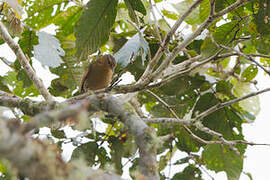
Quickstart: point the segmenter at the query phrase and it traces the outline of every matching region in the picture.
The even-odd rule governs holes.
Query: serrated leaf
[[[73,7],[69,7],[61,16],[57,16],[55,19],[54,24],[58,26],[59,26],[59,32],[58,30],[57,34],[61,33],[62,36],[69,36],[69,35],[74,33],[74,26],[76,22],[77,22],[81,15],[83,11],[83,9],[82,7],[72,6]]]
[[[142,64],[144,64],[149,47],[148,43],[143,37],[143,32],[145,28],[139,32],[132,37],[132,38],[128,40],[125,44],[114,56],[117,63],[118,64],[123,67],[124,67],[129,64],[130,61],[132,56],[136,57],[137,56],[141,55],[142,60]]]
[[[55,37],[45,32],[38,32],[37,34],[39,38],[39,44],[35,46],[34,47],[34,55],[37,60],[41,62],[42,65],[46,65],[50,67],[57,67],[63,62],[60,56],[65,56],[65,53],[63,49],[62,49],[58,39]]]
[[[132,7],[132,9],[143,14],[143,15],[147,15],[145,14],[147,13],[145,8],[142,2],[140,1],[142,0],[124,0],[126,4],[129,3]]]
[[[97,50],[97,48],[104,44],[108,39],[111,28],[115,21],[116,15],[117,0],[92,0],[87,3],[86,7],[83,12],[75,27],[76,44],[77,50],[77,56],[81,59],[86,56],[89,52],[93,52]]]

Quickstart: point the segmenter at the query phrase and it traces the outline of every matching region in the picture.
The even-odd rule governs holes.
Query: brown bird
[[[113,76],[114,70],[116,66],[116,62],[113,56],[109,54],[107,55],[105,55],[99,58],[90,64],[87,70],[84,74],[82,78],[80,90],[83,93],[87,91],[88,90],[96,90],[101,89],[107,87],[111,82],[113,78]]]

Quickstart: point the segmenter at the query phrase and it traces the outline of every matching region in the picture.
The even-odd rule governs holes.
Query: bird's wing
[[[84,89],[83,88],[87,78],[87,76],[90,72],[92,68],[91,67],[93,66],[89,65],[88,69],[85,71],[82,77],[80,88],[80,92],[84,92]]]

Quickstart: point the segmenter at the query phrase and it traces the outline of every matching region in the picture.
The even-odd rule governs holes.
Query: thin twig
[[[157,99],[157,100],[170,111],[175,118],[179,119],[178,115],[174,112],[175,111],[171,109],[173,108],[169,108],[171,107],[157,95],[151,91],[150,90],[146,90],[146,92],[147,92]],[[198,141],[205,144],[214,144],[214,142],[208,141],[205,140],[199,137],[192,132],[186,125],[182,124],[183,127],[191,136],[192,137]]]
[[[153,16],[154,22],[155,27],[157,36],[158,36],[158,41],[159,39],[160,44],[162,44],[162,40],[161,33],[159,29],[160,29],[158,23],[155,13],[153,7],[152,0],[149,0],[150,8],[150,10]]]
[[[212,34],[210,34],[210,37],[213,43],[218,47],[220,47],[227,50],[234,52],[238,55],[243,57],[248,60],[254,63],[258,66],[270,76],[270,72],[266,69],[265,68],[264,66],[259,63],[250,56],[249,56],[246,54],[242,53],[242,52],[230,47],[217,43],[214,38]]]
[[[139,84],[142,80],[143,82],[147,77],[152,72],[153,68],[161,57],[165,51],[169,43],[171,38],[175,33],[178,28],[184,21],[187,16],[199,5],[202,0],[198,0],[194,2],[189,9],[184,12],[183,14],[175,23],[164,39],[160,47],[153,58],[152,59],[148,64],[147,68],[146,69],[138,82]]]
[[[212,107],[201,113],[197,116],[195,118],[196,120],[200,120],[205,117],[220,109],[236,103],[244,100],[251,97],[256,96],[265,92],[266,92],[270,91],[270,88],[265,88],[267,89],[263,89],[263,90],[251,93],[245,96],[243,96],[239,98],[232,100],[221,103],[218,104]]]

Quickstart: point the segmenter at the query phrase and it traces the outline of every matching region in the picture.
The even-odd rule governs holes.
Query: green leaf
[[[57,31],[57,36],[58,38],[59,34],[64,37],[69,36],[69,35],[74,33],[74,26],[76,22],[77,22],[81,15],[83,11],[83,9],[82,7],[72,6],[73,7],[69,7],[61,16],[57,16],[55,19],[54,24],[58,26],[59,26],[58,33]]]
[[[142,13],[144,15],[148,14],[147,13],[145,8],[142,2],[140,1],[142,0],[124,0],[125,3],[128,9],[129,13],[129,15],[133,21],[134,21],[134,20],[136,17],[135,11]]]
[[[60,10],[64,7],[69,3],[69,1],[63,0],[45,0],[47,1],[41,0],[37,0],[33,1],[31,0],[27,0],[23,2],[23,6],[27,7],[26,9],[27,15],[28,13],[28,18],[25,20],[27,24],[28,25],[33,28],[38,30],[51,24],[54,22],[55,18],[64,15],[65,12]]]
[[[229,107],[225,107],[225,108],[220,109],[205,117],[202,121],[203,125],[217,132],[222,133],[224,138],[228,140],[233,140],[238,139],[243,140],[244,138],[242,133],[242,129],[241,125],[244,121],[240,117],[233,109]],[[212,107],[220,102],[213,93],[207,93],[203,95],[202,95],[198,101],[193,111],[193,115],[195,113],[200,113]],[[245,145],[239,145],[237,147],[240,152],[240,153],[244,153],[244,151],[246,147]],[[209,136],[206,136],[208,140],[214,140],[216,139],[212,136],[207,135]],[[206,135],[205,133],[201,132],[201,135],[199,132],[197,136],[202,137]],[[238,132],[237,134],[235,131],[236,129]]]
[[[216,86],[216,91],[217,93],[221,93],[227,96],[228,97],[234,97],[232,93],[232,91],[233,85],[228,81],[222,80],[218,82]]]
[[[123,169],[122,171],[123,166],[121,160],[122,160],[123,152],[124,148],[123,150],[123,143],[119,140],[120,139],[114,136],[110,136],[109,139],[110,144],[111,142],[111,151],[112,161],[113,161],[118,174],[122,174]]]
[[[218,49],[217,46],[213,43],[209,37],[207,37],[203,42],[201,46],[200,50],[202,54],[205,58],[212,56]]]
[[[31,29],[26,28],[28,29],[25,29],[23,33],[22,32],[21,37],[19,41],[18,42],[18,43],[20,46],[23,52],[28,55],[29,58],[33,57],[33,46],[38,44],[38,37],[36,36],[36,32],[31,30]]]
[[[59,67],[55,68],[50,68],[51,72],[59,76],[59,78],[53,80],[49,89],[52,95],[57,96],[67,97],[71,97],[74,93],[73,92],[80,84],[83,73],[85,71],[85,67],[89,65],[89,63],[85,61],[80,64],[77,59],[76,54],[75,42],[75,38],[73,30],[73,27],[75,23],[79,18],[81,14],[83,9],[80,7],[71,7],[66,10],[64,15],[56,18],[55,23],[59,26],[59,30],[56,34],[57,40],[58,38],[65,53],[65,56],[61,58],[64,62]]]
[[[186,0],[182,1],[176,4],[172,4],[172,5],[178,12],[180,16],[188,9],[189,9],[191,5],[193,2],[193,0]],[[199,7],[197,7],[197,9],[196,7],[185,20],[188,24],[193,25],[197,25],[201,23],[200,21],[199,12]]]
[[[186,167],[183,171],[184,172],[177,173],[173,176],[172,180],[203,180],[202,175],[202,173],[199,168],[198,168],[194,165],[190,164],[190,165]]]
[[[97,50],[97,48],[104,44],[108,39],[111,28],[115,21],[116,15],[117,0],[92,0],[87,3],[86,7],[83,12],[75,27],[76,44],[78,57],[81,59],[86,56],[89,52],[93,52]]]
[[[5,174],[6,173],[6,169],[4,165],[0,162],[0,172],[1,174]]]
[[[32,85],[33,85],[33,83],[30,79],[26,73],[24,69],[20,69],[18,72],[17,77],[16,75],[17,80],[24,82],[23,83],[23,87],[28,87]]]
[[[264,54],[268,54],[270,51],[270,35],[266,36],[265,36],[258,39],[256,39],[252,42],[255,44],[256,50],[260,53]]]
[[[226,45],[228,42],[232,40],[235,34],[236,29],[238,29],[238,27],[239,23],[235,21],[231,22],[230,22],[222,25],[216,28],[214,35],[214,38],[217,43]]]
[[[228,6],[232,4],[232,3],[236,1],[237,0],[225,0],[227,1],[221,0],[216,0],[215,6],[215,10],[216,12],[220,11],[224,9]]]
[[[180,16],[175,13],[174,12],[163,9],[161,12],[163,13],[163,15],[170,19],[175,20],[177,20],[179,17]]]
[[[202,157],[205,163],[207,168],[216,172],[225,171],[229,180],[238,180],[242,171],[243,167],[243,158],[235,153],[235,152],[231,150],[226,146],[218,145],[219,144],[214,144],[212,145],[206,145],[202,154]]]
[[[264,66],[269,66],[270,64],[270,58],[260,58],[260,62],[263,63]]]
[[[4,77],[0,76],[0,90],[8,93],[12,93],[11,92],[8,87],[4,82]]]
[[[190,136],[188,132],[181,127],[176,127],[175,126],[174,131],[175,136],[178,140],[176,144],[177,148],[182,151],[184,151],[188,153],[193,152],[198,152],[200,148],[203,144],[200,143]],[[195,132],[194,128],[189,128],[192,129],[193,134]]]
[[[29,78],[27,77],[19,77],[23,79],[21,81],[17,79],[18,75],[17,73],[13,71],[9,71],[6,76],[3,77],[2,82],[6,87],[8,84],[10,88],[12,93],[15,95],[22,97],[30,96],[33,97],[39,95],[39,91],[37,90],[33,84],[31,86],[25,87],[24,86],[24,82],[23,84],[24,78]]]
[[[241,79],[245,82],[249,82],[255,78],[257,76],[258,70],[257,66],[256,66],[252,64],[253,65],[248,66],[243,72],[241,75]]]
[[[270,1],[268,0],[260,0],[260,5],[258,13],[255,16],[255,20],[257,27],[257,31],[263,36],[269,36],[270,34],[270,18],[269,20],[270,14]]]
[[[252,114],[253,115],[258,115],[258,114],[260,111],[260,103],[259,98],[258,96],[254,96],[239,102],[239,105],[246,111]],[[234,87],[233,91],[235,96],[237,97],[241,97],[249,93],[254,92],[254,89],[250,86],[252,86],[252,84],[245,82],[238,82]]]
[[[54,137],[59,139],[64,138],[66,138],[65,133],[63,130],[51,130],[52,137],[53,135]]]
[[[198,25],[205,21],[208,16],[210,11],[209,2],[210,1],[204,0],[203,0],[199,6],[193,10],[190,14],[185,20],[188,24],[193,25]],[[191,0],[185,0],[176,4],[172,4],[173,7],[179,12],[180,16],[187,10],[188,10],[193,3],[195,1]]]
[[[74,159],[81,158],[85,159],[88,165],[93,165],[95,162],[95,158],[98,151],[99,151],[98,146],[96,142],[89,142],[84,144],[83,144],[78,147],[73,151],[72,156],[71,158]]]

